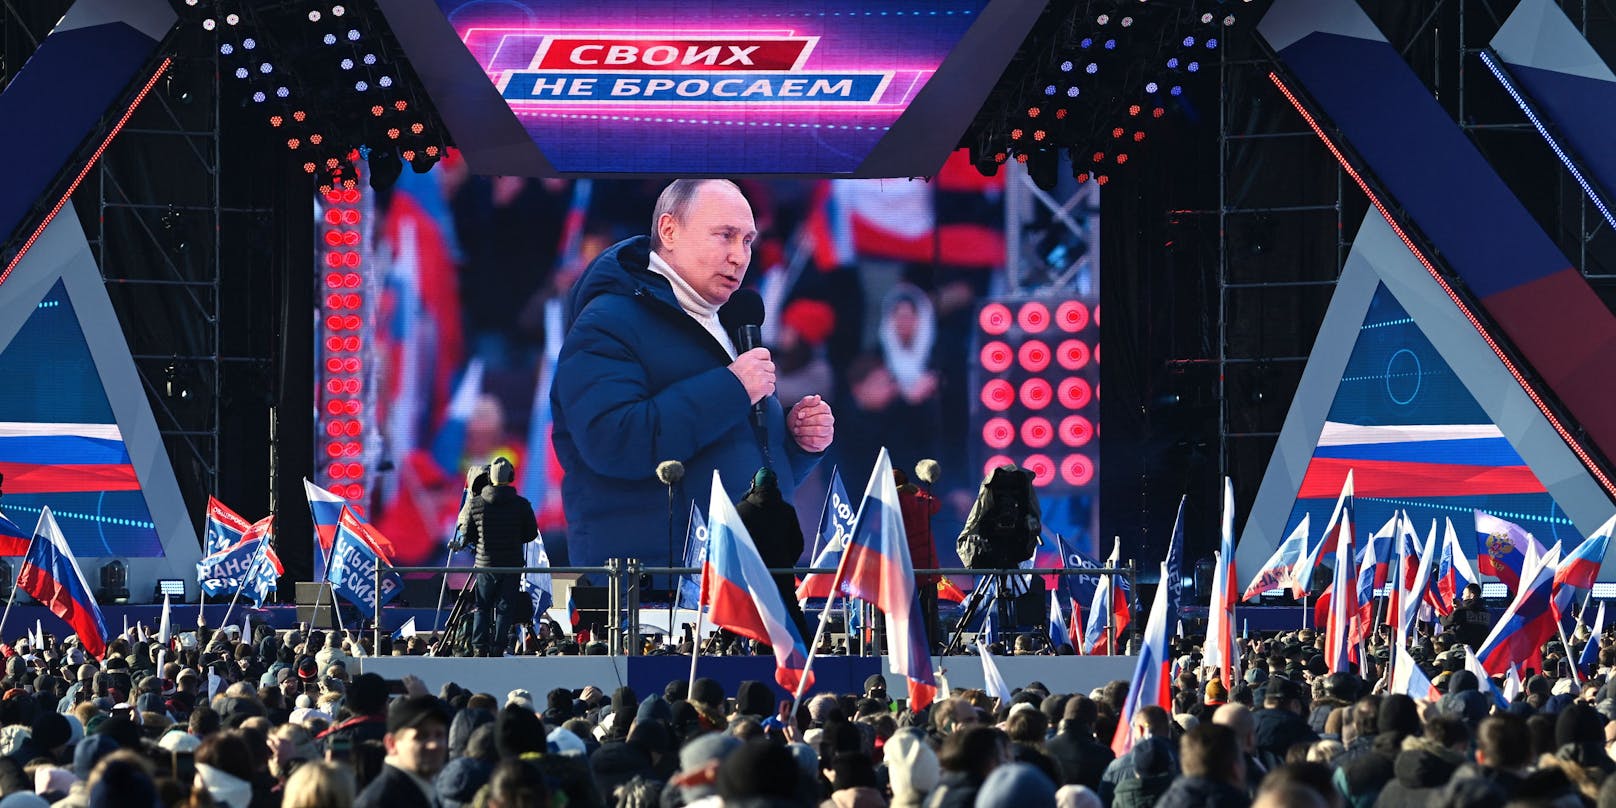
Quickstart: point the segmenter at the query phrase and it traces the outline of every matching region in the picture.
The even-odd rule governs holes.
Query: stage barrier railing
[[[601,575],[606,581],[609,642],[609,655],[640,655],[640,578],[645,575],[683,576],[701,574],[701,567],[645,566],[638,558],[619,559],[613,558],[598,566],[510,567],[420,566],[376,566],[373,592],[380,593],[385,574],[448,573],[518,575],[526,574]],[[1137,591],[1137,569],[1131,565],[1125,567],[1022,568],[977,569],[958,567],[915,569],[915,575],[971,576],[981,578],[1042,575],[1073,576],[1121,575],[1127,577],[1131,591]],[[768,568],[770,574],[804,576],[814,574],[836,574],[838,568],[800,567]],[[374,647],[380,651],[382,606],[377,596],[373,615]],[[674,628],[670,620],[667,636],[672,637]]]

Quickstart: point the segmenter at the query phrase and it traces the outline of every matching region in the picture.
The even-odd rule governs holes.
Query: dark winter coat
[[[1228,784],[1201,777],[1182,777],[1175,781],[1155,804],[1155,808],[1247,808],[1251,803],[1244,792]]]
[[[761,489],[754,486],[736,505],[736,510],[766,565],[770,567],[793,567],[804,551],[804,539],[795,509],[782,498],[777,488]]]
[[[1096,740],[1090,728],[1069,726],[1071,722],[1063,722],[1063,730],[1044,743],[1046,751],[1057,763],[1062,775],[1062,784],[1079,784],[1097,791],[1105,769],[1114,758],[1114,753],[1110,748]]]
[[[654,472],[661,461],[682,461],[686,478],[675,490],[674,512],[681,526],[693,499],[707,505],[715,469],[733,498],[766,462],[748,415],[750,408],[744,385],[727,369],[732,360],[723,346],[680,307],[667,280],[649,268],[649,239],[641,236],[618,243],[596,258],[575,284],[569,300],[567,333],[559,354],[551,393],[554,447],[565,474],[562,485],[570,563],[595,566],[609,557],[637,557],[644,561],[667,562],[667,491]],[[820,457],[805,453],[787,434],[782,404],[773,395],[764,399],[766,441],[784,499],[790,501],[797,485]]]
[[[1303,717],[1287,710],[1275,708],[1266,708],[1253,712],[1255,734],[1258,750],[1282,761],[1293,744],[1317,740],[1317,736]]]
[[[471,501],[469,521],[465,538],[468,546],[475,547],[475,564],[481,567],[521,567],[525,564],[524,544],[532,541],[539,535],[532,504],[509,485],[489,485]]]
[[[1374,804],[1376,808],[1423,808],[1450,779],[1463,762],[1463,754],[1445,748],[1419,737],[1404,740],[1403,748],[1394,761],[1394,779],[1383,787]]]
[[[1112,808],[1153,808],[1173,784],[1177,776],[1171,773],[1142,777],[1131,777],[1118,783],[1112,800]]]

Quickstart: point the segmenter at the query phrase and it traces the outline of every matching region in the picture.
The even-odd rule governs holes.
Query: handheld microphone
[[[765,317],[765,309],[761,296],[753,289],[740,289],[733,293],[728,301],[719,310],[720,323],[725,330],[731,334],[737,355],[762,346],[761,327]],[[763,398],[751,406],[751,423],[760,429],[764,423],[765,404]]]
[[[659,463],[656,470],[657,478],[665,485],[672,485],[681,480],[685,474],[685,469],[682,463],[676,460],[670,460]]]

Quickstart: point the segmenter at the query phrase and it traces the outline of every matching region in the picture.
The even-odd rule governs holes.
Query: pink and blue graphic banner
[[[815,3],[763,0],[738,7],[728,3],[622,0],[561,4],[539,0],[433,0],[457,40],[539,151],[549,169],[562,174],[782,174],[836,176],[904,176],[903,170],[871,158],[911,110],[910,124],[938,133],[941,149],[928,158],[934,174],[991,86],[980,74],[998,75],[1036,15],[1035,2],[992,0],[998,12],[1012,17],[1007,27],[985,18],[991,0],[910,1],[825,0]],[[437,102],[451,84],[434,85],[433,76],[453,73],[453,86],[464,91],[472,80],[462,53],[444,54],[446,31],[417,17],[421,0],[392,0],[383,5],[413,60],[438,63],[422,72]],[[474,118],[492,115],[475,93],[439,108],[475,171],[512,157],[501,123],[484,151],[477,136],[462,137]],[[932,102],[917,104],[931,86]]]

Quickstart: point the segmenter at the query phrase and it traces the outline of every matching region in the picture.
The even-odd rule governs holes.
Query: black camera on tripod
[[[970,569],[1004,569],[1013,568],[1034,556],[1041,530],[1041,511],[1033,486],[1034,473],[1011,465],[1004,465],[992,470],[982,484],[979,493],[955,546],[964,566]]]

